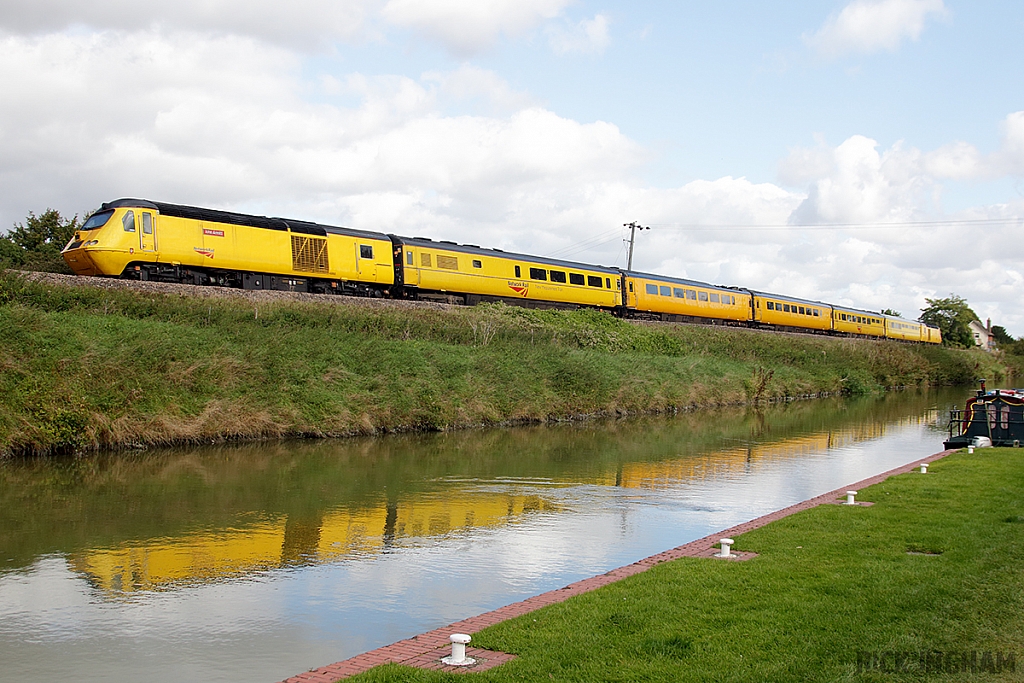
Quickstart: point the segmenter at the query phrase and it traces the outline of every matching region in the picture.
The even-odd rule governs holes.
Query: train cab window
[[[720,295],[716,293],[711,293],[710,296],[710,301],[714,303],[719,303],[720,299]]]
[[[530,268],[530,278],[534,280],[538,280],[547,281],[547,271],[544,269]]]
[[[685,290],[681,288],[674,288],[673,291],[673,295],[677,298],[685,298]]]
[[[550,280],[553,282],[562,283],[566,282],[566,272],[552,270],[550,273]]]
[[[648,284],[644,287],[646,287],[646,294],[658,295],[658,286],[654,284]]]
[[[515,265],[514,269],[515,277],[517,278],[521,278],[521,269],[519,265]]]
[[[569,273],[569,280],[570,284],[577,285],[585,285],[585,278],[583,274],[573,273]]]
[[[114,210],[108,210],[95,213],[86,220],[81,229],[85,231],[96,229],[104,226],[113,214]]]
[[[701,301],[708,301],[708,293],[703,291],[699,291],[698,294],[698,299]]]
[[[600,288],[602,285],[601,277],[597,276],[587,275],[587,282],[588,286],[596,287]]]
[[[688,290],[690,289],[686,290],[686,296],[688,300],[696,300],[697,296],[697,294],[695,290]]]
[[[414,256],[412,251],[408,251],[407,254],[407,265],[411,265],[410,266],[414,265]]]
[[[421,252],[421,267],[432,267],[432,262],[431,255],[425,252]]]
[[[473,260],[472,263],[473,268],[477,268],[478,269],[482,268],[482,262],[479,260]]]
[[[670,297],[671,295],[671,288],[667,286],[660,286],[660,294],[663,296]]]
[[[367,259],[373,259],[373,249],[371,245],[360,245],[360,258]]]
[[[143,233],[148,235],[152,235],[153,231],[152,214],[144,212],[141,214],[142,220],[142,225]]]
[[[122,221],[124,231],[129,232],[135,232],[135,220],[133,211],[128,211],[123,217]]]

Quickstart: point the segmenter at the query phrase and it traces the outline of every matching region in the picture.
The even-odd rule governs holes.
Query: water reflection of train
[[[558,513],[568,511],[554,491],[564,486],[579,483],[640,489],[655,489],[747,471],[754,464],[793,459],[883,436],[887,427],[880,423],[867,423],[772,441],[744,443],[710,452],[655,461],[626,462],[613,469],[597,473],[584,482],[524,482],[520,481],[452,482],[436,493],[423,493],[361,507],[337,508],[313,515],[240,516],[234,526],[124,543],[113,547],[89,549],[70,555],[71,567],[100,590],[111,595],[166,589],[240,577],[283,567],[325,563],[377,554],[397,545],[411,545],[467,530],[515,525],[534,513]]]

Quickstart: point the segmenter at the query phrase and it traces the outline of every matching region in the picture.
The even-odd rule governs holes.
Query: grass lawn
[[[759,553],[746,563],[687,558],[659,565],[639,575],[474,634],[473,645],[518,654],[517,660],[488,671],[469,674],[475,681],[864,681],[917,680],[1024,681],[1024,451],[1017,449],[980,449],[974,454],[958,453],[932,464],[928,474],[906,473],[861,491],[858,500],[875,502],[872,507],[818,506],[737,537],[734,549]],[[465,680],[458,674],[424,671],[388,664],[349,680],[364,682]],[[885,654],[880,664],[890,670],[896,662],[893,653],[912,653],[902,673],[879,671],[874,656]],[[974,672],[963,672],[963,657],[974,658]]]

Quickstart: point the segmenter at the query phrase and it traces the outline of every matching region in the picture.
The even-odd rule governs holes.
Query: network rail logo
[[[1016,654],[1011,652],[973,651],[857,651],[857,673],[875,672],[931,674],[950,673],[1003,673],[1016,671]]]

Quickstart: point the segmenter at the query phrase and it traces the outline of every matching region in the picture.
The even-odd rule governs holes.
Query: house
[[[987,351],[993,351],[995,348],[994,338],[991,331],[991,319],[988,319],[986,325],[982,325],[980,321],[976,320],[971,322],[969,326],[975,344],[983,349]]]

